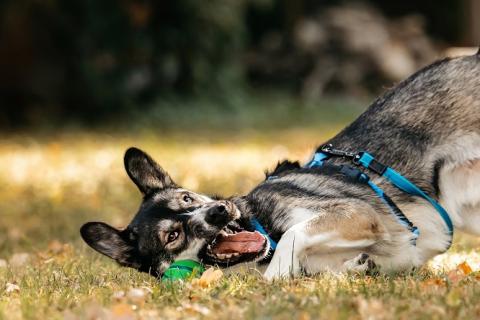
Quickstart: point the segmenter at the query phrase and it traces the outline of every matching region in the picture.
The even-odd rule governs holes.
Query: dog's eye
[[[194,200],[188,195],[183,195],[182,200],[186,203],[188,204],[192,202]]]
[[[178,238],[179,234],[179,232],[175,231],[169,233],[167,239],[167,243],[173,242],[174,241]]]

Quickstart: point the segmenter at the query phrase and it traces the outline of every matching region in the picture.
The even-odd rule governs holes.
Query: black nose
[[[229,221],[229,216],[226,207],[223,205],[219,205],[209,209],[206,214],[205,221],[210,224],[218,226],[222,226],[228,223]]]

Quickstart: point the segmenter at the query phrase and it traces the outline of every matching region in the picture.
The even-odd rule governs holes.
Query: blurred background
[[[74,122],[103,124],[105,120],[130,119],[132,114],[153,112],[171,108],[173,101],[186,106],[187,112],[206,107],[197,103],[197,98],[209,99],[223,109],[244,108],[243,97],[267,90],[278,90],[306,99],[317,99],[331,94],[365,98],[404,78],[420,67],[441,56],[444,49],[451,46],[476,45],[480,42],[479,5],[478,0],[408,0],[397,3],[375,0],[361,2],[333,0],[223,0],[201,1],[187,0],[167,1],[107,0],[103,1],[85,0],[60,1],[56,0],[3,0],[0,5],[0,102],[2,109],[0,123],[4,129],[43,124],[56,125]]]
[[[43,247],[53,240],[79,242],[78,227],[87,220],[104,220],[119,227],[127,224],[140,202],[140,196],[123,171],[123,151],[133,145],[146,149],[181,185],[201,192],[227,195],[246,192],[263,178],[263,171],[285,157],[305,161],[315,146],[334,134],[363,111],[374,97],[426,64],[458,50],[452,48],[477,46],[480,42],[480,0],[407,0],[403,1],[277,0],[144,1],[122,0],[2,0],[0,7],[0,258],[8,260],[11,254]]]

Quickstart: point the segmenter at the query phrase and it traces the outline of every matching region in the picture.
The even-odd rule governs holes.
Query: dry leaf
[[[7,283],[6,286],[5,292],[8,294],[15,292],[16,292],[20,291],[20,287],[17,285],[13,283]]]
[[[431,278],[422,282],[421,285],[423,287],[440,286],[445,286],[446,284],[444,279],[438,278]]]
[[[457,268],[459,270],[465,275],[468,275],[473,272],[473,271],[469,264],[465,261],[464,262],[458,265]]]
[[[131,320],[135,319],[135,315],[130,305],[124,303],[118,304],[117,304],[111,307],[111,319],[120,320]]]
[[[193,279],[192,281],[192,285],[197,285],[201,287],[207,287],[211,284],[219,280],[223,277],[223,272],[219,269],[215,269],[211,267],[205,271],[199,279]]]
[[[306,312],[301,312],[298,317],[298,320],[309,320],[311,319],[309,314]]]
[[[52,240],[48,245],[48,249],[51,253],[55,254],[59,254],[60,253],[64,250],[64,246],[61,242],[57,240]]]

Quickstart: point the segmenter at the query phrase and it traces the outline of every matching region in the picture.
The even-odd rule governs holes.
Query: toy
[[[183,280],[189,278],[193,278],[200,277],[205,270],[204,266],[199,262],[192,260],[175,260],[165,272],[162,277],[162,281],[168,280],[172,281],[179,280]]]

